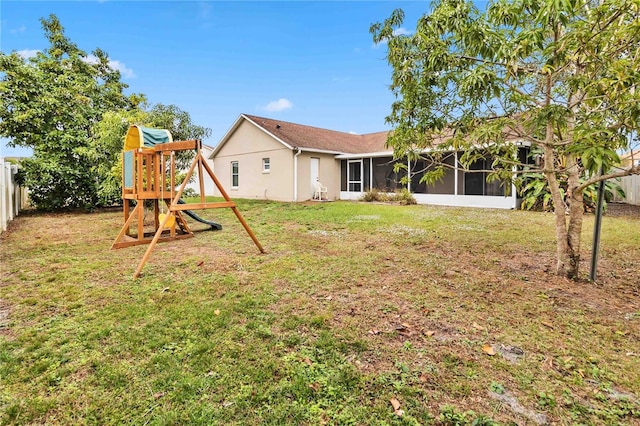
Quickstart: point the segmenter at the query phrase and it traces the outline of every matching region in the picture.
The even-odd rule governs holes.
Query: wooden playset
[[[219,208],[231,208],[234,213],[261,253],[265,252],[251,229],[210,168],[201,152],[201,140],[173,141],[169,130],[155,129],[134,125],[129,128],[125,140],[123,158],[122,191],[124,218],[124,224],[111,248],[116,249],[142,244],[149,244],[134,274],[134,279],[139,276],[156,243],[194,237],[193,233],[184,217],[184,213],[218,231],[222,228],[219,224],[205,220],[194,214],[191,210]],[[195,155],[181,185],[176,191],[176,151],[195,150]],[[181,198],[187,184],[196,169],[200,192],[199,202],[185,203]],[[221,202],[207,202],[205,198],[204,171],[209,175],[225,201]],[[145,231],[145,201],[153,207],[154,223],[152,230]],[[131,211],[131,203],[135,203],[135,207]]]

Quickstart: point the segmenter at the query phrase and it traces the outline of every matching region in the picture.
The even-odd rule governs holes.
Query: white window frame
[[[262,173],[270,173],[270,158],[268,157],[266,158],[262,158]]]
[[[231,188],[234,189],[238,189],[239,185],[239,162],[237,161],[231,161],[231,166],[230,170],[231,174]],[[236,185],[234,185],[234,178],[235,176],[235,181]],[[234,170],[234,164],[235,166],[235,173]]]
[[[363,192],[363,162],[362,158],[357,160],[347,160],[347,192]],[[350,164],[355,163],[359,164],[360,170],[360,180],[352,180],[350,173]],[[351,184],[359,184],[361,190],[357,191],[351,191]]]

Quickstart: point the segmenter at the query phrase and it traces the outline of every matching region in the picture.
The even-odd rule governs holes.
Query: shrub
[[[521,208],[524,210],[545,211],[553,211],[554,209],[552,198],[548,185],[543,175],[539,173],[531,173],[524,176],[525,182],[520,191],[522,202]],[[587,186],[583,192],[584,212],[594,212],[597,205],[598,183]],[[610,180],[605,182],[604,195],[604,207],[606,210],[606,203],[611,202],[615,195],[624,197],[624,192],[617,180]],[[561,179],[561,185],[560,190],[566,203],[566,180]],[[584,181],[583,177],[580,181]]]
[[[396,191],[395,194],[390,197],[390,201],[398,202],[402,205],[414,205],[418,203],[411,192],[405,188]]]
[[[413,205],[417,203],[412,193],[405,188],[398,190],[391,194],[387,193],[375,188],[372,188],[364,193],[360,200],[367,202],[397,202],[403,205]]]
[[[372,188],[364,193],[360,198],[361,201],[370,202],[385,202],[389,201],[388,195],[384,192],[383,192],[376,188]]]

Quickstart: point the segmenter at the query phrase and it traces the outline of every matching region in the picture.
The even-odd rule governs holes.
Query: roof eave
[[[357,153],[348,153],[336,155],[336,159],[346,159],[367,158],[371,158],[384,157],[393,156],[393,151],[378,151],[380,152]]]
[[[389,156],[393,156],[394,152],[392,151],[377,151],[379,152],[356,153],[347,153],[336,155],[336,159],[347,159],[370,158],[385,157]],[[524,140],[520,140],[507,141],[517,145],[518,146],[531,146],[531,142]],[[425,148],[420,151],[422,153],[429,153],[435,150],[431,148]],[[480,148],[487,147],[485,146],[477,146]],[[447,151],[453,151],[452,149]]]
[[[316,153],[326,154],[335,155],[340,155],[344,153],[340,151],[325,150],[312,148],[299,147],[295,147],[295,149],[301,149],[299,150],[303,152]]]

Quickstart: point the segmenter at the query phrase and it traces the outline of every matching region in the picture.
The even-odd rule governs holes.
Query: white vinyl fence
[[[13,220],[18,214],[20,210],[24,208],[28,202],[28,196],[26,188],[20,187],[15,180],[18,170],[18,166],[10,163],[0,158],[0,221],[1,231],[5,231],[9,221]]]
[[[640,175],[632,175],[620,178],[620,185],[624,191],[626,196],[622,201],[631,204],[636,205],[640,205]]]

